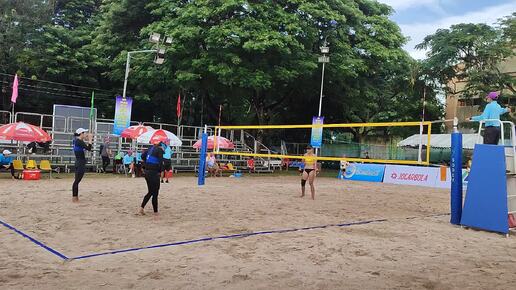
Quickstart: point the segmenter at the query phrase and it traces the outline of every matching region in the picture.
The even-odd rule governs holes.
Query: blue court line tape
[[[68,260],[69,258],[63,254],[56,250],[50,247],[30,236],[20,230],[19,230],[7,223],[0,220],[0,224],[22,236],[26,238],[35,244],[53,254],[64,260]]]
[[[386,222],[389,219],[376,219],[372,220],[335,224],[323,225],[299,228],[283,229],[243,233],[212,237],[207,237],[198,239],[181,241],[155,245],[133,248],[90,254],[71,258],[73,260],[79,260],[102,256],[118,254],[138,251],[152,249],[175,246],[185,245],[198,243],[219,240],[242,238],[261,235],[267,235],[305,231],[335,227],[346,227],[376,223]],[[405,218],[409,219],[441,216],[442,214],[438,215],[424,216]]]
[[[86,255],[70,258],[46,245],[12,226],[7,223],[0,220],[0,224],[26,238],[35,244],[64,260],[79,260],[102,256],[118,254],[137,251],[167,247],[185,245],[211,241],[228,239],[243,238],[260,235],[265,235],[287,233],[320,229],[335,227],[345,227],[375,223],[385,222],[389,219],[377,219],[372,220],[335,224],[323,225],[299,228],[283,229],[264,231],[244,233],[196,239],[148,246],[142,247],[124,249]],[[403,218],[407,220],[432,217],[448,216],[451,214],[447,213],[445,214],[439,214],[424,216],[416,216]]]

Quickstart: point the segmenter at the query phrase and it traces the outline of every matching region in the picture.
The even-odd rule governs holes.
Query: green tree
[[[51,6],[44,1],[36,0],[17,1],[9,0],[0,0],[0,72],[12,74],[17,73],[23,73],[20,67],[19,52],[30,46],[39,33],[38,29],[51,21]],[[10,105],[9,98],[10,89],[12,78],[4,75],[0,77],[0,94],[2,98],[2,105],[3,109],[7,109]]]
[[[69,0],[67,1],[55,1],[52,22],[38,29],[38,34],[32,41],[30,45],[24,48],[19,57],[21,66],[26,74],[39,78],[64,82],[87,85],[97,85],[97,71],[99,64],[93,52],[88,50],[87,46],[91,43],[91,31],[94,26],[93,18],[100,5],[100,0]]]
[[[326,97],[325,108],[333,108],[332,102],[338,102],[340,110],[344,107],[347,111],[328,109],[327,119],[343,122],[362,122],[373,121],[383,109],[382,102],[387,103],[388,96],[399,94],[392,91],[399,75],[410,59],[401,47],[405,40],[399,29],[388,17],[392,11],[388,6],[370,1],[265,1],[255,2],[240,0],[225,1],[204,0],[200,1],[152,1],[148,6],[156,20],[141,31],[146,35],[154,31],[173,36],[174,43],[167,56],[170,60],[162,71],[171,76],[178,86],[195,91],[211,107],[208,111],[215,112],[218,104],[225,103],[238,115],[234,122],[244,121],[262,124],[290,119],[283,113],[292,115],[305,114],[312,116],[317,113],[318,89],[320,81],[320,72],[317,61],[320,46],[325,38],[331,43],[331,62],[328,67]],[[377,120],[390,118],[378,116]],[[305,124],[309,118],[303,118]]]
[[[500,70],[500,64],[510,58],[515,56],[514,43],[514,28],[515,14],[502,20],[501,26],[495,27],[484,24],[456,24],[447,29],[440,29],[434,34],[427,36],[422,43],[416,46],[419,49],[429,49],[428,56],[424,63],[425,70],[441,87],[446,93],[462,95],[468,97],[481,95],[490,90],[502,90],[507,89],[514,94],[514,78],[508,73]],[[451,83],[467,82],[464,88],[459,90]]]

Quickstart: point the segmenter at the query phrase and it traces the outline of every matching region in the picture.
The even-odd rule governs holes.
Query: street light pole
[[[133,51],[129,51],[127,54],[126,66],[125,73],[124,83],[123,92],[123,99],[127,98],[126,97],[127,85],[129,75],[130,67],[130,62],[131,56],[132,54],[143,53],[154,53],[158,51],[155,49],[151,49],[153,50],[147,50]]]
[[[130,69],[130,60],[132,54],[145,53],[157,53],[155,58],[154,63],[159,64],[163,64],[164,60],[165,50],[162,46],[172,44],[173,41],[171,37],[165,36],[164,35],[163,39],[159,33],[152,33],[149,38],[149,42],[155,44],[156,49],[145,50],[133,51],[129,51],[127,54],[124,82],[123,93],[123,99],[126,99],[127,86]]]
[[[325,62],[323,62],[322,65],[322,74],[320,90],[320,96],[319,105],[318,116],[321,117],[322,105],[323,93],[324,85],[325,67]]]
[[[321,85],[320,96],[319,105],[318,116],[321,117],[322,109],[322,103],[324,86],[325,68],[325,64],[330,62],[329,61],[329,57],[326,55],[329,53],[329,49],[327,40],[326,37],[323,43],[324,44],[320,48],[322,55],[323,56],[319,57],[319,62],[322,63],[322,70]]]
[[[322,55],[323,56],[320,56],[318,60],[322,65],[321,87],[320,92],[319,108],[318,113],[318,117],[321,117],[322,111],[322,103],[324,87],[325,68],[325,64],[330,62],[329,61],[329,57],[326,55],[329,53],[329,49],[328,45],[327,38],[325,38],[323,44],[320,48]],[[319,148],[316,148],[315,153],[317,156],[319,152]]]

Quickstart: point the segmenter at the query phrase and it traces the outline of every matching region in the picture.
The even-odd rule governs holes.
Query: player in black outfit
[[[152,204],[154,213],[157,217],[158,213],[158,197],[160,186],[160,173],[163,167],[163,151],[158,142],[142,154],[142,158],[143,164],[145,171],[145,178],[148,188],[148,192],[143,199],[139,213],[143,216],[145,214],[144,209],[148,201],[152,196]]]
[[[72,188],[72,202],[79,202],[78,193],[78,188],[81,181],[85,173],[86,167],[86,161],[85,152],[86,150],[91,151],[92,147],[92,140],[91,135],[86,135],[87,130],[82,128],[78,128],[74,134],[75,138],[73,141],[73,150],[76,158],[75,165],[75,179]],[[88,144],[83,140],[88,139]]]

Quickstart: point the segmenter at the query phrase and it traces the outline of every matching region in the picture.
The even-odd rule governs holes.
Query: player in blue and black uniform
[[[92,136],[86,133],[88,130],[82,128],[78,128],[74,134],[75,138],[73,141],[73,150],[76,158],[75,165],[75,179],[72,188],[72,202],[79,202],[78,193],[78,188],[81,181],[85,173],[86,167],[86,161],[85,152],[86,150],[91,151],[92,147]],[[87,139],[88,144],[84,141]]]
[[[148,188],[148,192],[143,199],[139,213],[143,216],[145,214],[144,209],[148,201],[152,196],[152,204],[154,213],[157,217],[158,211],[158,197],[160,186],[160,173],[163,167],[163,155],[164,153],[160,145],[160,142],[156,142],[155,144],[142,154],[142,159],[144,163],[145,174],[145,178]]]

